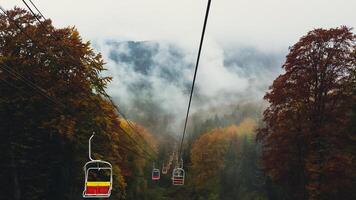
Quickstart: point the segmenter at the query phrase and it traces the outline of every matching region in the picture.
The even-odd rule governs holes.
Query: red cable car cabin
[[[152,174],[152,180],[156,181],[159,180],[160,180],[160,170],[158,169],[153,169]]]

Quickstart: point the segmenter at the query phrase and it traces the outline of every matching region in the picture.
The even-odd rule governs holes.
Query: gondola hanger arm
[[[91,143],[92,139],[95,135],[95,133],[94,131],[92,135],[89,139],[89,159],[90,161],[94,161],[94,160],[91,155]]]

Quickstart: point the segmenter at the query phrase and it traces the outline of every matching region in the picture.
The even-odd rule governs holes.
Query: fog
[[[197,52],[173,43],[150,41],[143,41],[139,42],[129,41],[102,40],[94,42],[94,47],[103,54],[107,70],[103,75],[113,77],[113,82],[109,84],[108,92],[128,117],[146,126],[156,132],[161,132],[177,134],[181,132],[181,125],[187,108]],[[281,65],[284,59],[284,52],[274,53],[263,52],[252,47],[223,47],[208,38],[205,43],[197,76],[196,85],[192,106],[192,114],[210,109],[219,110],[226,110],[226,107],[247,102],[255,102],[261,105],[263,96],[275,77],[282,72]]]

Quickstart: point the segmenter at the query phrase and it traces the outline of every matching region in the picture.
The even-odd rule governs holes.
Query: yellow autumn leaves
[[[254,131],[257,126],[256,121],[250,118],[246,118],[238,125],[232,125],[224,128],[220,128],[214,129],[202,135],[193,143],[191,152],[192,168],[192,178],[194,181],[194,185],[204,188],[209,184],[215,185],[218,180],[219,175],[224,167],[225,156],[228,149],[230,145],[232,140],[241,138],[246,136],[247,138],[252,139],[254,138]]]

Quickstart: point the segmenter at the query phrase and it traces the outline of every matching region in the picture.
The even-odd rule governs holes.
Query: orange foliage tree
[[[153,164],[157,156],[158,149],[158,145],[157,141],[152,134],[145,128],[136,123],[119,118],[120,125],[119,129],[121,133],[120,134],[120,139],[118,143],[119,154],[121,155],[120,166],[122,170],[122,173],[125,178],[127,185],[127,198],[132,199],[144,199],[146,194],[149,189],[147,180],[150,180],[151,176],[151,172]],[[160,167],[157,164],[156,162],[156,167]]]
[[[237,140],[239,143],[240,136],[246,136],[252,138],[254,137],[253,133],[256,126],[256,122],[252,119],[244,119],[239,126],[234,125],[224,128],[220,128],[214,129],[208,132],[203,134],[193,143],[191,151],[192,171],[192,178],[194,182],[195,187],[199,190],[215,188],[217,191],[218,187],[221,173],[224,168],[225,164],[225,159],[227,151],[230,148],[231,142]]]

